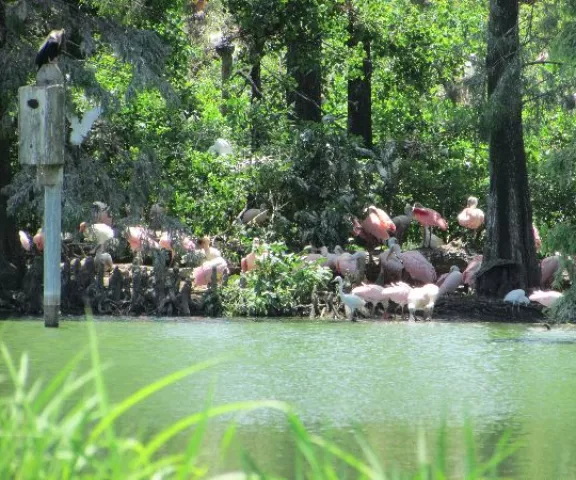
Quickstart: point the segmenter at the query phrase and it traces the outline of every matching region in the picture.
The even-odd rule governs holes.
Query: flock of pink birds
[[[434,267],[418,250],[402,251],[401,246],[404,233],[412,221],[418,222],[424,230],[425,246],[434,246],[431,228],[448,229],[447,221],[436,211],[417,203],[411,207],[407,205],[404,214],[392,218],[383,210],[373,205],[366,208],[364,221],[353,217],[353,234],[363,239],[370,248],[388,242],[388,249],[379,255],[380,271],[379,284],[361,284],[348,293],[343,292],[341,276],[357,280],[358,275],[363,275],[362,266],[366,261],[367,253],[363,251],[348,253],[337,245],[332,253],[325,246],[317,253],[306,254],[306,260],[330,269],[338,275],[340,299],[353,319],[356,311],[364,309],[366,303],[372,304],[372,315],[377,304],[383,304],[385,312],[390,300],[401,307],[401,318],[407,305],[410,320],[414,320],[416,310],[423,310],[425,319],[431,318],[435,302],[440,296],[450,294],[465,285],[473,288],[475,276],[482,264],[482,255],[474,256],[462,273],[457,266],[452,266],[449,272],[438,277]],[[228,272],[228,265],[219,250],[210,245],[210,238],[204,237],[196,244],[188,235],[167,231],[155,232],[143,226],[127,226],[123,233],[132,252],[138,256],[149,250],[168,250],[173,256],[175,244],[184,252],[201,251],[205,257],[204,262],[193,270],[195,286],[209,285],[214,267],[219,278]],[[114,239],[113,221],[107,211],[101,211],[94,217],[94,223],[81,222],[79,229],[86,238],[95,244],[95,262],[111,272],[113,267],[111,255],[105,252],[107,244]],[[549,307],[563,294],[550,290],[537,290],[527,297],[523,290],[514,290],[505,297],[505,301],[516,304],[532,301],[538,302]],[[477,198],[469,197],[466,207],[458,215],[457,220],[460,225],[475,232],[484,224],[484,213],[478,206]],[[267,254],[266,246],[255,237],[252,247],[252,251],[241,260],[241,271],[246,272],[257,268],[258,260]],[[542,288],[549,289],[556,273],[560,268],[560,257],[556,255],[542,259],[541,265]],[[31,251],[32,243],[39,252],[44,250],[44,237],[40,228],[31,240],[27,232],[19,231],[20,241],[24,250]],[[542,245],[537,229],[533,225],[533,232],[537,249]]]
[[[136,258],[142,260],[142,255],[149,251],[155,251],[165,250],[170,252],[172,260],[176,244],[184,253],[195,252],[202,252],[206,260],[193,270],[194,282],[196,286],[205,286],[210,283],[213,268],[216,268],[218,277],[221,278],[228,270],[227,262],[222,256],[219,250],[210,245],[210,240],[207,236],[200,239],[197,246],[191,238],[178,232],[163,231],[157,232],[140,225],[135,226],[129,226],[124,229],[123,235]],[[112,219],[107,212],[100,212],[94,219],[94,223],[82,222],[79,227],[79,232],[83,234],[85,240],[95,244],[94,256],[95,264],[103,267],[104,271],[111,271],[114,267],[111,255],[105,251],[107,246],[115,237],[115,233],[112,227]],[[38,252],[42,252],[44,248],[44,236],[40,228],[31,240],[29,235],[23,231],[19,231],[20,242],[24,250],[31,252],[34,245]]]
[[[474,289],[475,277],[482,265],[482,255],[474,256],[462,273],[457,266],[452,266],[449,272],[438,277],[435,268],[419,250],[402,251],[397,239],[401,239],[400,230],[404,231],[413,219],[425,229],[436,227],[446,231],[448,222],[435,210],[416,204],[411,208],[407,208],[404,215],[392,218],[384,211],[374,206],[366,208],[367,217],[362,221],[353,218],[353,234],[360,237],[370,246],[380,245],[384,242],[388,242],[388,249],[379,255],[381,269],[379,280],[383,285],[363,283],[355,287],[347,295],[340,286],[339,296],[352,318],[357,310],[362,310],[368,302],[372,307],[372,317],[376,304],[382,304],[386,313],[389,300],[401,307],[401,319],[404,315],[404,308],[408,306],[409,320],[414,321],[416,310],[422,310],[424,319],[431,318],[436,300],[441,296],[451,294],[463,285]],[[309,254],[307,258],[333,270],[336,274],[353,278],[358,269],[358,264],[340,260],[342,256],[352,257],[337,246],[332,254],[324,246],[320,254]],[[503,299],[507,302],[517,304],[535,301],[549,308],[563,293],[550,290],[536,290],[528,298],[523,290],[514,290]],[[484,212],[478,208],[478,200],[474,197],[469,197],[466,207],[459,213],[457,220],[460,225],[475,232],[484,224]],[[560,268],[560,257],[556,255],[542,259],[541,265],[541,288],[546,289],[550,287],[555,275]],[[541,240],[534,225],[533,232],[537,249],[541,248]],[[366,252],[355,252],[354,257],[367,256]],[[425,242],[433,237],[430,231],[425,237]]]

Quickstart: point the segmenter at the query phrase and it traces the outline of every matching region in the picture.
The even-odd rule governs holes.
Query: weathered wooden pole
[[[65,96],[63,75],[57,65],[49,63],[41,67],[37,75],[37,82],[35,86],[27,86],[19,88],[19,159],[22,164],[34,165],[38,167],[37,178],[45,193],[43,230],[44,236],[44,318],[46,327],[58,327],[59,319],[61,288],[60,262],[61,258],[61,202],[63,174],[65,130]]]

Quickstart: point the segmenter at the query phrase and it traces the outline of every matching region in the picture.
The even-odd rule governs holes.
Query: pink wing
[[[375,238],[380,241],[386,241],[389,237],[388,230],[386,224],[382,222],[378,214],[374,212],[370,212],[367,217],[362,223],[362,229],[367,233]]]
[[[384,211],[383,210],[373,206],[372,205],[369,209],[369,210],[377,215],[379,219],[384,225],[387,230],[387,231],[394,232],[396,231],[396,226],[388,214]]]
[[[559,292],[553,291],[543,291],[539,290],[534,292],[529,296],[529,300],[537,302],[547,307],[549,307],[557,300],[563,296],[563,294]]]
[[[425,226],[435,226],[439,227],[443,231],[447,230],[447,223],[445,219],[435,210],[423,207],[414,207],[413,212],[414,218],[421,224]]]
[[[408,251],[402,253],[401,256],[405,269],[413,280],[423,284],[433,283],[437,280],[437,275],[435,270],[431,263],[418,251]]]
[[[467,285],[473,285],[475,280],[475,276],[478,271],[481,267],[483,256],[479,255],[473,258],[469,263],[467,267],[463,273],[463,283]]]

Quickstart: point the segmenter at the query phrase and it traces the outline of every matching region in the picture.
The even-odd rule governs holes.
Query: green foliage
[[[174,190],[174,198],[172,208],[173,213],[189,225],[196,234],[224,232],[231,228],[232,222],[244,207],[244,200],[253,181],[251,170],[242,168],[233,158],[217,156],[210,153],[191,151],[186,156],[174,160],[170,166],[170,176]]]
[[[226,314],[232,316],[275,316],[279,315],[292,316],[299,313],[299,307],[309,305],[312,299],[312,295],[316,290],[325,289],[332,275],[330,271],[316,264],[307,263],[301,255],[286,252],[286,246],[280,243],[270,244],[266,251],[259,252],[256,268],[238,277],[231,277],[228,284],[223,290],[223,303]]]

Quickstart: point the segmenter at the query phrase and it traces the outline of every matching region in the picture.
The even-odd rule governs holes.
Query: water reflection
[[[576,340],[575,329],[554,327],[549,333],[537,327],[524,325],[366,322],[355,325],[349,323],[207,320],[183,321],[130,320],[119,322],[99,321],[96,325],[102,358],[113,365],[105,376],[113,400],[119,400],[140,387],[182,367],[218,356],[233,356],[231,361],[163,390],[126,416],[123,428],[151,432],[202,408],[209,396],[213,404],[259,399],[281,399],[294,405],[309,429],[332,437],[350,450],[358,450],[356,435],[363,435],[386,464],[407,468],[415,465],[418,435],[425,435],[431,457],[441,423],[445,423],[453,478],[462,478],[465,467],[464,418],[471,419],[479,451],[487,458],[504,430],[511,430],[514,440],[522,442],[520,453],[506,464],[508,474],[527,479],[566,478],[576,469],[576,402],[572,401],[576,385],[576,357],[571,346]],[[221,463],[220,468],[239,467],[244,449],[271,471],[291,477],[293,447],[283,415],[270,409],[234,417],[238,427],[238,438],[225,460],[219,459],[219,442],[232,417],[211,422],[207,454]],[[29,350],[34,378],[54,373],[87,344],[86,324],[79,322],[63,322],[60,330],[44,329],[41,322],[1,322],[0,335],[14,354]]]

